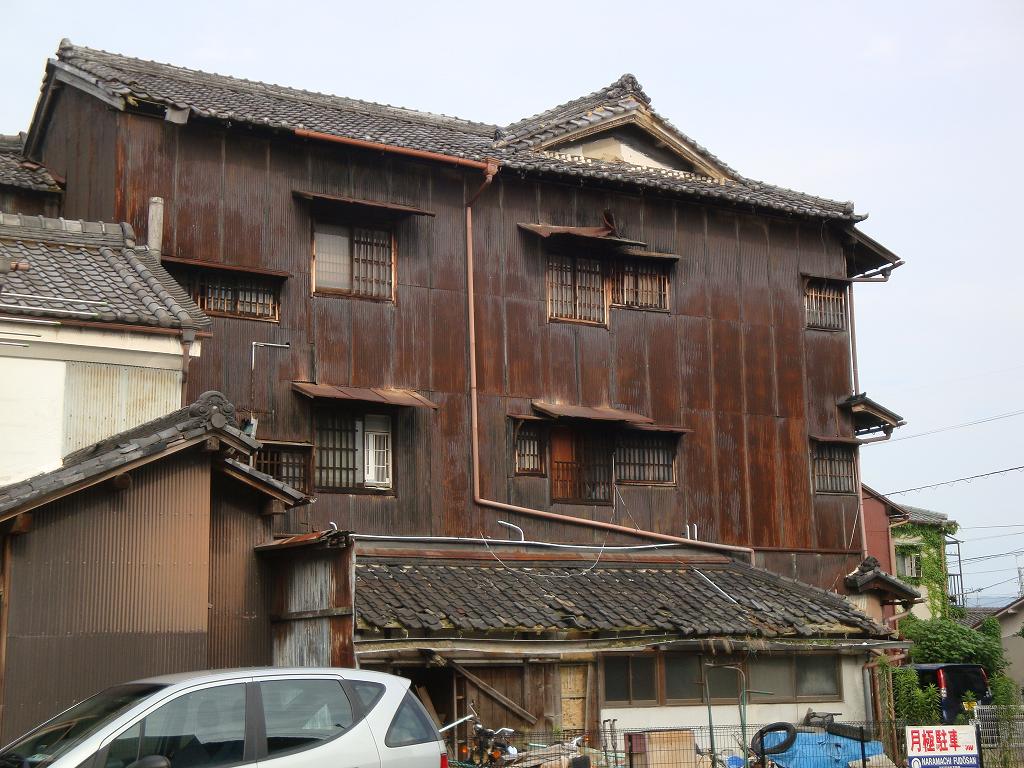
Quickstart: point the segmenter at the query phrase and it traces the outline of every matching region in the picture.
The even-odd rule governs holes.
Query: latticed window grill
[[[257,452],[254,458],[254,467],[258,470],[270,475],[281,481],[286,483],[305,493],[310,493],[309,480],[309,473],[311,454],[309,447],[284,445],[269,443],[264,443],[263,447]]]
[[[674,464],[677,440],[676,435],[622,435],[616,444],[615,459],[616,481],[626,483],[649,484],[671,484],[675,482]]]
[[[393,298],[394,241],[392,231],[386,230],[317,223],[314,234],[314,254],[315,288],[377,299],[389,299]]]
[[[336,489],[356,487],[359,465],[359,432],[356,417],[348,413],[328,408],[320,408],[316,410],[315,423],[316,464],[315,483],[318,489]]]
[[[832,330],[844,330],[846,326],[846,285],[826,280],[808,280],[805,290],[805,301],[806,323],[808,327]]]
[[[241,272],[235,272],[189,268],[179,268],[172,266],[170,270],[200,308],[207,312],[254,319],[279,320],[280,284],[278,280],[268,277]]]
[[[556,254],[550,254],[548,258],[547,279],[549,302],[549,316],[553,318],[600,323],[605,323],[605,295],[603,275],[601,262],[594,259]]]
[[[855,463],[856,459],[855,445],[836,443],[814,442],[813,447],[813,476],[815,492],[851,494],[857,492]]]
[[[609,440],[602,435],[574,432],[568,428],[560,427],[552,430],[550,441],[551,445],[551,500],[572,503],[610,503],[612,490],[612,446]]]
[[[612,275],[612,304],[641,309],[668,309],[668,292],[669,280],[666,265],[656,262],[630,259],[617,262],[614,267]]]
[[[520,474],[530,474],[543,475],[545,470],[545,465],[541,430],[538,424],[527,422],[517,424],[515,436],[515,473]]]

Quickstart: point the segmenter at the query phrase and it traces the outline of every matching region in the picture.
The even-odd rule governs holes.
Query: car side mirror
[[[148,755],[137,760],[129,764],[126,768],[171,768],[171,761],[166,757],[162,755]]]

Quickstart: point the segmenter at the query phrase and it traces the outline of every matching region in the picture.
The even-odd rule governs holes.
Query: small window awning
[[[383,201],[375,201],[339,195],[332,195],[303,190],[293,190],[293,195],[297,198],[340,207],[354,207],[394,216],[405,216],[409,215],[426,216],[435,216],[434,212],[408,205]]]
[[[906,422],[901,416],[871,399],[864,393],[858,393],[839,402],[840,407],[848,408],[852,412],[855,434],[860,435],[869,435],[879,432],[890,433],[893,429],[903,426]]]
[[[617,235],[616,231],[610,226],[584,227],[560,226],[539,223],[535,224],[522,222],[518,224],[519,228],[537,235],[543,238],[567,238],[583,240],[589,243],[606,245],[612,247],[633,247],[646,248],[646,243],[621,237]]]
[[[304,382],[292,382],[292,389],[300,394],[313,399],[356,401],[403,407],[422,407],[435,409],[439,406],[423,396],[412,390],[389,388],[364,388]]]
[[[626,410],[613,408],[605,406],[581,406],[551,403],[535,400],[531,403],[535,410],[549,417],[620,422],[631,424],[637,424],[654,425],[654,420],[641,414]]]
[[[902,265],[903,261],[893,252],[872,238],[854,227],[850,226],[844,230],[848,237],[847,268],[848,275],[851,277],[888,268],[895,268]]]
[[[863,441],[855,437],[851,438],[847,437],[837,436],[809,435],[810,439],[816,442],[821,443],[846,444],[851,445],[860,445]]]

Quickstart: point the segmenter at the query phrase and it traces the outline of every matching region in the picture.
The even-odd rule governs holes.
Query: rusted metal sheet
[[[6,738],[114,682],[205,667],[207,660],[208,590],[210,572],[209,465],[191,454],[181,454],[136,470],[128,489],[117,491],[103,484],[34,511],[32,532],[13,541],[5,688],[8,702],[2,729]]]
[[[66,366],[64,398],[64,430],[63,451],[65,455],[102,439],[161,416],[179,407],[181,398],[181,371],[99,363],[69,362]]]
[[[653,423],[653,419],[633,411],[605,406],[581,406],[533,400],[532,405],[536,410],[553,417],[578,418],[601,421],[605,421],[648,424]]]
[[[213,669],[240,666],[259,666],[271,663],[270,626],[268,618],[269,589],[267,568],[257,560],[252,548],[271,538],[270,521],[257,513],[262,500],[254,493],[223,477],[214,476],[211,512],[208,667]]]
[[[313,399],[342,400],[348,400],[396,406],[437,408],[436,404],[413,391],[378,387],[374,388],[338,386],[326,384],[315,384],[304,382],[292,382],[292,387],[294,391]]]

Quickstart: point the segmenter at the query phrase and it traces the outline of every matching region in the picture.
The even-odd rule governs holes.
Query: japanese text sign
[[[981,764],[975,730],[974,726],[912,726],[906,728],[906,738],[908,762],[909,768],[979,768]]]

